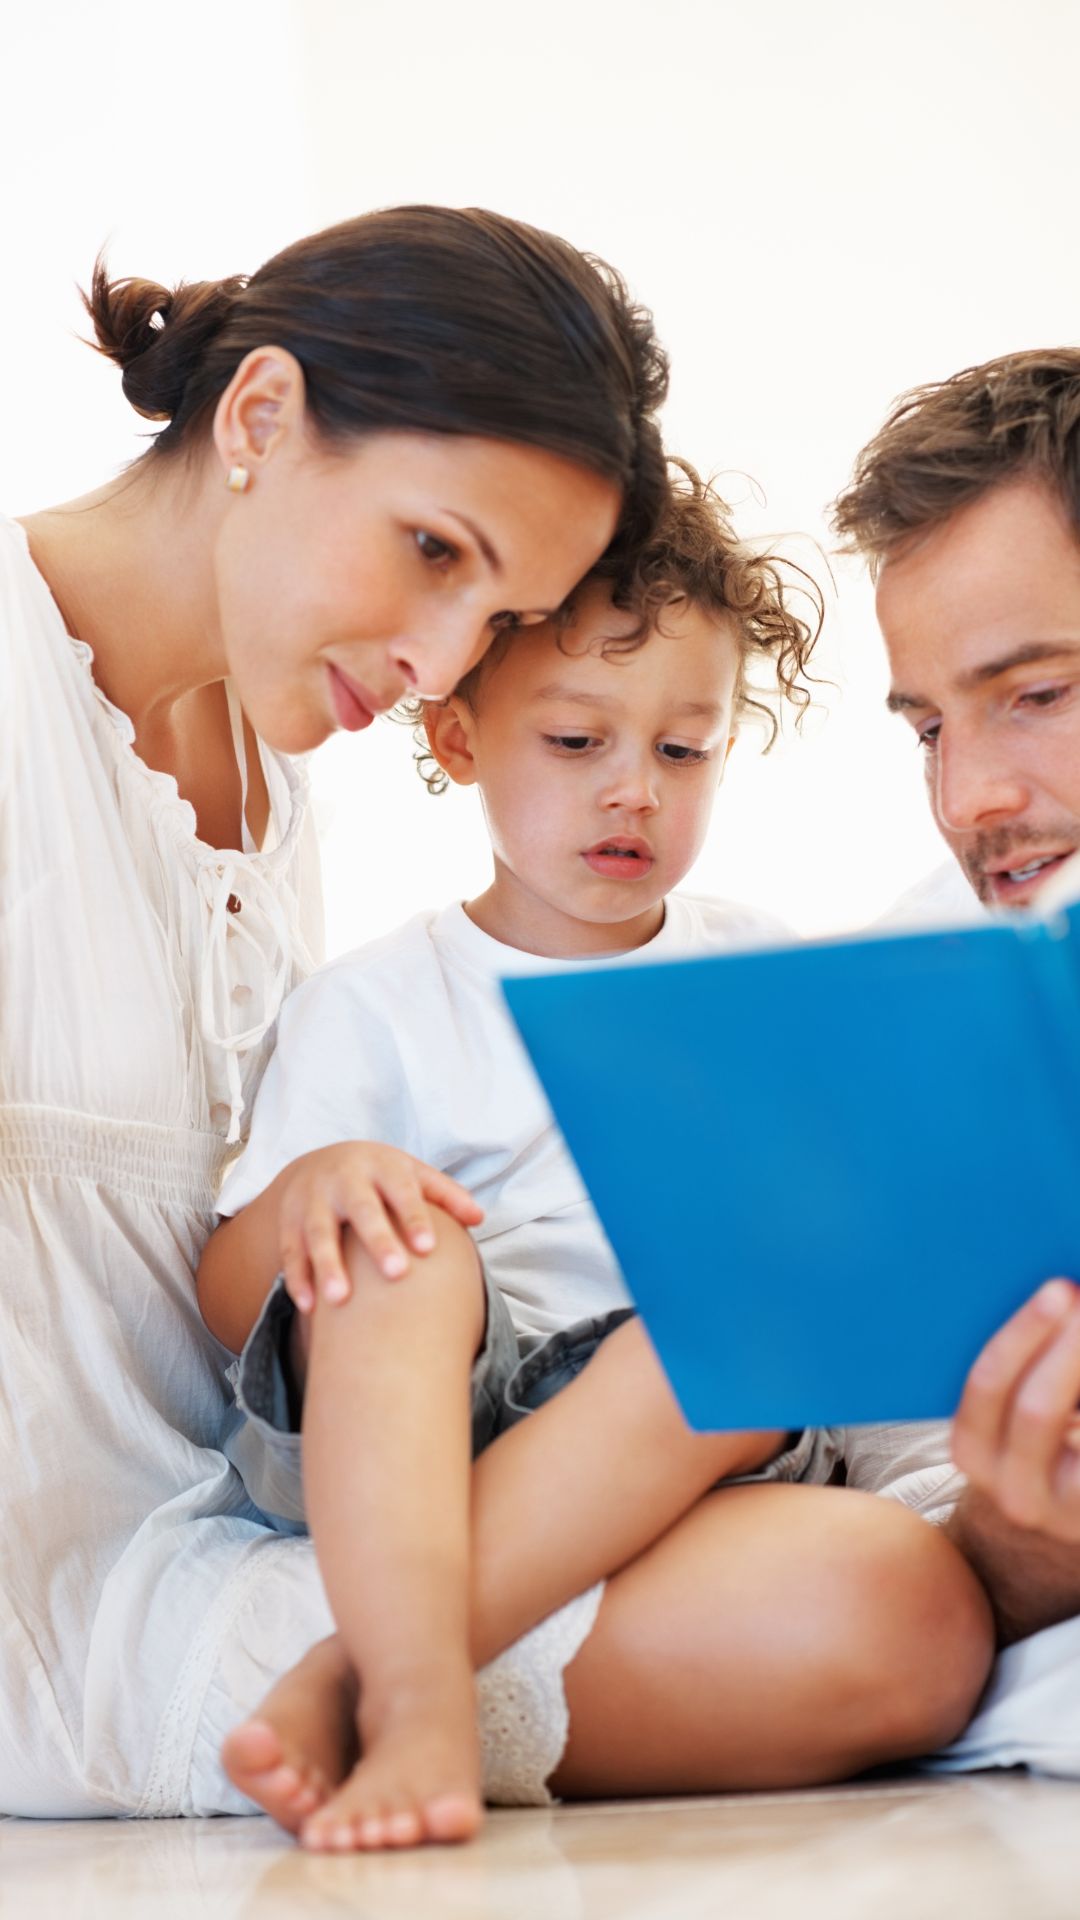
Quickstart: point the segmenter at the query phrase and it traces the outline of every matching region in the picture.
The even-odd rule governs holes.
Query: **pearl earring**
[[[234,464],[230,468],[226,477],[225,484],[228,490],[238,494],[244,492],[249,485],[251,476],[249,470],[241,464]]]

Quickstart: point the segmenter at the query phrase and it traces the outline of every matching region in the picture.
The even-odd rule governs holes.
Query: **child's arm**
[[[311,1310],[317,1289],[330,1301],[346,1298],[350,1287],[342,1255],[342,1234],[350,1226],[388,1282],[406,1274],[411,1254],[425,1255],[436,1245],[430,1206],[439,1206],[466,1227],[477,1225],[484,1213],[468,1193],[446,1175],[390,1146],[347,1140],[341,1144],[318,1148],[289,1163],[241,1212],[221,1223],[206,1245],[197,1275],[197,1297],[206,1325],[225,1346],[239,1353],[278,1274],[283,1274],[291,1298],[302,1312]]]

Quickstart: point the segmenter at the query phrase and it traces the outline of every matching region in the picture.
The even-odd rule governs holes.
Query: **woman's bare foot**
[[[340,1639],[334,1636],[317,1644],[271,1691],[255,1716],[229,1733],[222,1749],[223,1764],[232,1783],[293,1834],[346,1777],[357,1756],[356,1726],[357,1682]]]
[[[301,1823],[300,1837],[305,1847],[321,1851],[369,1850],[466,1841],[476,1833],[482,1821],[474,1677],[465,1656],[411,1668],[391,1686],[381,1685],[377,1697],[364,1690],[358,1716],[362,1758],[339,1790]]]

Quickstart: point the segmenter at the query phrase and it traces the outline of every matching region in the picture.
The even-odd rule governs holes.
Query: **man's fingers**
[[[1031,1364],[1055,1336],[1078,1294],[1071,1282],[1057,1278],[1047,1283],[987,1344],[968,1376],[953,1428],[953,1453],[957,1464],[976,1486],[992,1488],[1013,1398]]]
[[[1012,1400],[1004,1433],[997,1480],[997,1501],[1005,1515],[1017,1525],[1057,1531],[1054,1492],[1056,1470],[1068,1446],[1080,1390],[1080,1307],[1078,1303],[1031,1366]]]

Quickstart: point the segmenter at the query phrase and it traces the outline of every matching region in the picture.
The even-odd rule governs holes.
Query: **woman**
[[[655,414],[667,382],[650,324],[616,279],[557,240],[488,214],[407,208],[351,222],[288,248],[249,280],[177,289],[95,279],[89,304],[100,344],[124,369],[124,389],[141,414],[169,422],[135,468],[94,495],[0,529],[0,1419],[5,1547],[0,1605],[0,1809],[44,1816],[245,1810],[219,1770],[221,1738],[330,1625],[308,1545],[267,1531],[222,1454],[222,1355],[200,1324],[191,1280],[282,996],[310,964],[318,923],[304,772],[290,761],[339,727],[358,732],[406,691],[446,694],[506,621],[542,618],[613,541],[631,547],[652,522],[664,488]],[[925,1639],[944,1542],[897,1509],[817,1489],[712,1499],[614,1581],[566,1677],[574,1732],[557,1781],[569,1793],[652,1791],[831,1776],[952,1734],[977,1684],[978,1593]],[[759,1666],[748,1672],[739,1636],[776,1622],[765,1719]]]

